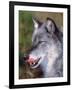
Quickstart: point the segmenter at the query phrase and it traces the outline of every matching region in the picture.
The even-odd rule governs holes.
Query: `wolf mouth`
[[[42,57],[35,59],[36,60],[32,59],[32,58],[27,61],[31,68],[35,68],[38,67],[39,62],[41,58]]]
[[[39,64],[37,63],[39,62],[41,58],[36,59],[30,66],[33,67],[34,67]]]

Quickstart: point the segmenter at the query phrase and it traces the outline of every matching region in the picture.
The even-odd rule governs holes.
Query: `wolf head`
[[[36,68],[41,65],[42,67],[42,64],[45,68],[46,66],[46,65],[48,62],[48,56],[49,52],[52,52],[51,49],[52,48],[58,49],[56,48],[56,44],[55,46],[54,44],[58,43],[59,45],[60,46],[62,34],[61,33],[58,29],[55,23],[51,18],[47,18],[45,22],[41,22],[38,20],[34,18],[33,18],[34,32],[33,30],[32,41],[32,48],[28,56],[27,62],[30,64],[31,68]]]
[[[55,24],[50,18],[46,18],[48,19],[43,23],[37,20],[33,19],[34,26],[34,30],[33,34],[32,39],[33,46],[37,44],[38,44],[38,42],[44,41],[48,41],[47,38],[48,40],[48,35],[51,36],[55,31]]]

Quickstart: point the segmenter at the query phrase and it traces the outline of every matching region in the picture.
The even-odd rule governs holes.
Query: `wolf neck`
[[[44,74],[46,71],[46,69],[48,64],[48,60],[47,56],[45,56],[42,61],[40,65],[41,68]]]

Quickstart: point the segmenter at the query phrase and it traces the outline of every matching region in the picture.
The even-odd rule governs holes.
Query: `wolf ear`
[[[32,19],[33,19],[34,28],[38,28],[41,24],[41,22],[37,20],[37,19],[33,17]]]
[[[48,18],[47,17],[46,23],[46,27],[48,31],[48,32],[53,33],[55,32],[55,23],[52,19]]]

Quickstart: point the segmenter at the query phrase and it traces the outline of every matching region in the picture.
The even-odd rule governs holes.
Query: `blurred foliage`
[[[29,50],[27,49],[31,47],[31,38],[32,40],[31,36],[32,38],[33,27],[32,16],[32,12],[23,11],[25,12],[21,11],[19,11],[19,48],[21,53],[26,53],[27,50]]]

